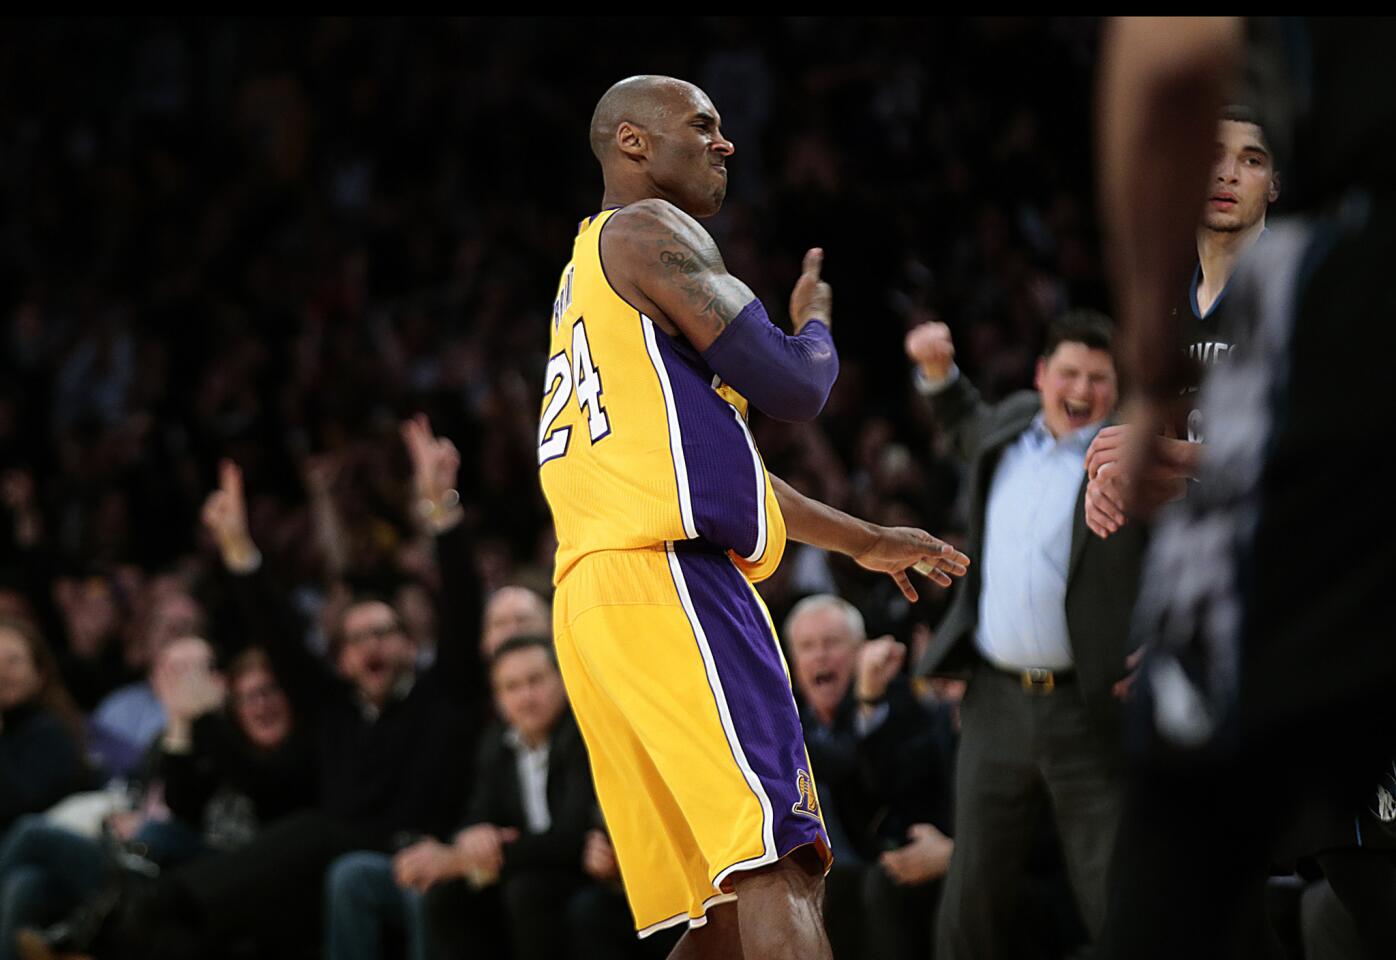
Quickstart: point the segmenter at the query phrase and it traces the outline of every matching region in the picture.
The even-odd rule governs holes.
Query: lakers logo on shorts
[[[799,801],[792,806],[792,812],[821,820],[821,813],[812,778],[807,771],[800,769],[797,773],[797,789],[799,796]]]

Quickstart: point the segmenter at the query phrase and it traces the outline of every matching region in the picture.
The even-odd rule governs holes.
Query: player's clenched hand
[[[926,377],[933,382],[942,381],[949,376],[954,357],[954,347],[949,327],[941,322],[928,322],[919,325],[907,333],[903,346],[908,357],[920,367]]]
[[[919,597],[906,574],[907,569],[914,568],[940,586],[947,587],[951,585],[951,577],[963,576],[970,561],[966,555],[926,532],[915,528],[872,526],[872,542],[861,552],[853,555],[853,559],[863,568],[890,575],[910,602],[915,602]]]
[[[832,293],[830,285],[820,278],[824,251],[820,248],[811,248],[804,256],[801,275],[797,281],[791,295],[789,308],[793,332],[798,334],[810,319],[820,319],[831,331],[832,327]]]

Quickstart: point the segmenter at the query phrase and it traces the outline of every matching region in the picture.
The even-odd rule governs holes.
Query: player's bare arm
[[[728,273],[714,241],[694,218],[663,199],[644,199],[622,208],[606,222],[601,239],[601,253],[606,272],[618,293],[672,336],[683,335],[723,380],[739,390],[756,408],[777,419],[803,422],[819,414],[838,373],[838,361],[829,330],[832,294],[828,284],[821,279],[823,250],[808,250],[790,301],[793,335],[786,335],[771,323],[762,304],[746,284]]]
[[[682,334],[699,351],[707,349],[755,295],[745,283],[728,272],[715,242],[697,220],[663,199],[646,199],[624,206],[606,223],[601,240],[602,257],[607,273],[618,293],[672,335]]]
[[[906,573],[913,567],[940,586],[951,586],[951,577],[964,576],[970,561],[965,554],[924,531],[907,527],[883,527],[857,518],[804,496],[772,473],[771,482],[785,519],[789,538],[821,548],[848,555],[866,569],[890,575],[910,602],[919,598]]]

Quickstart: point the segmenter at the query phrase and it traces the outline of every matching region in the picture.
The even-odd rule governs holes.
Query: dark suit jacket
[[[1078,680],[1088,709],[1102,732],[1112,743],[1117,739],[1118,706],[1110,687],[1124,675],[1130,619],[1136,597],[1146,534],[1143,525],[1135,521],[1104,541],[1090,532],[1085,523],[1084,500],[1087,479],[1083,466],[1074,519],[1065,603],[1069,636]],[[973,562],[955,589],[951,606],[917,667],[918,674],[964,674],[980,659],[972,639],[978,622],[986,506],[992,478],[1003,451],[1028,427],[1041,409],[1040,395],[1030,390],[1017,393],[994,405],[985,404],[972,384],[963,376],[929,401],[937,426],[952,436],[957,454],[969,465],[970,504],[968,552]]]
[[[862,859],[871,862],[884,850],[904,845],[908,826],[927,821],[948,832],[953,738],[946,723],[921,706],[904,678],[896,678],[889,686],[885,700],[889,713],[882,723],[865,737],[857,733],[857,704],[851,683],[829,729],[823,729],[818,715],[802,702],[799,711],[810,761],[816,774],[825,816],[837,815],[848,840]]]
[[[506,727],[496,723],[485,734],[480,745],[472,793],[464,826],[487,823],[519,829],[519,839],[505,847],[505,872],[541,868],[560,868],[581,871],[581,857],[587,831],[595,825],[595,800],[589,763],[582,737],[570,712],[564,712],[550,738],[546,792],[551,824],[548,832],[529,834],[514,750],[505,739]]]

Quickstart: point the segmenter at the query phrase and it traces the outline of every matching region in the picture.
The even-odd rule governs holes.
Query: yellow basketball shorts
[[[801,845],[814,844],[828,866],[832,859],[785,662],[763,601],[726,555],[699,542],[687,541],[646,550],[596,552],[581,559],[559,583],[554,603],[555,640],[563,678],[590,755],[595,784],[639,934],[643,936],[682,922],[702,926],[708,906],[733,899],[731,874],[772,864]]]

